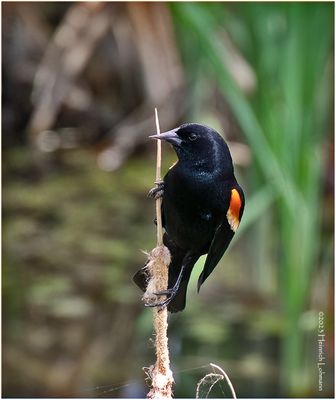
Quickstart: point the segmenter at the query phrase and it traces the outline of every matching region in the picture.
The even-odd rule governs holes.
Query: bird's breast
[[[209,179],[205,176],[195,175],[186,177],[177,175],[165,180],[165,188],[163,200],[163,209],[165,217],[165,227],[168,234],[175,242],[178,245],[183,248],[191,248],[202,249],[201,252],[206,253],[211,242],[220,217],[220,209],[222,205],[218,197],[220,197],[216,183],[213,179]]]

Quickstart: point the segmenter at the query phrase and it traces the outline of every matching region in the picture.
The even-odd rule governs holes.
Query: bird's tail
[[[186,305],[186,297],[188,284],[190,277],[192,269],[193,268],[189,268],[184,271],[182,279],[177,292],[176,294],[169,303],[167,307],[168,311],[172,313],[177,313],[175,312],[183,311]]]
[[[143,267],[138,270],[133,277],[133,280],[138,287],[144,292],[146,291],[147,286],[149,278],[148,272],[147,269],[147,262]]]

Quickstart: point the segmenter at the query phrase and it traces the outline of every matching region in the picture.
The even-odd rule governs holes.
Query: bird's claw
[[[173,289],[166,289],[168,290],[164,290],[159,292],[155,292],[154,295],[158,296],[162,296],[164,295],[168,296],[172,296],[174,293]]]
[[[163,197],[164,191],[164,182],[161,180],[155,182],[156,186],[151,189],[150,190],[148,193],[148,197],[152,198],[156,200]]]
[[[170,302],[172,300],[171,298],[167,298],[167,299],[161,302],[153,303],[145,303],[144,306],[147,307],[158,307],[160,311],[161,310],[164,309]]]
[[[145,303],[144,306],[147,307],[159,307],[162,309],[170,303],[170,302],[176,294],[177,292],[178,291],[174,289],[176,288],[172,288],[170,289],[164,290],[153,294],[157,296],[167,296],[167,297],[164,301],[152,303]]]

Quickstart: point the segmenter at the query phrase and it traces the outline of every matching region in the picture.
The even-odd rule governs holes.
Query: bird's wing
[[[219,262],[230,243],[238,226],[241,219],[244,207],[244,195],[240,187],[232,188],[229,207],[222,222],[217,228],[209,250],[203,270],[198,281],[198,292],[200,287],[210,274]]]
[[[200,289],[200,287],[210,274],[216,266],[222,257],[234,235],[234,232],[230,229],[227,221],[223,221],[223,223],[218,227],[216,231],[209,250],[203,270],[198,280],[198,292]]]

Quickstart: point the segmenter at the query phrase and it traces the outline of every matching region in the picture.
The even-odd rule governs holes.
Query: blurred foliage
[[[279,231],[273,233],[281,244],[278,260],[279,280],[283,309],[286,316],[286,327],[283,338],[283,359],[281,372],[284,386],[288,385],[291,394],[303,394],[311,378],[312,370],[302,370],[304,334],[297,323],[306,307],[312,282],[312,273],[316,268],[319,254],[321,178],[323,163],[321,149],[330,122],[332,91],[330,87],[330,52],[332,36],[332,15],[330,5],[302,4],[245,4],[240,7],[240,21],[236,21],[228,9],[187,3],[173,5],[176,14],[192,32],[194,43],[187,43],[192,48],[202,47],[197,62],[210,70],[234,112],[251,147],[256,160],[251,173],[257,186],[271,185],[277,199],[273,217],[278,221]],[[227,53],[217,31],[223,28],[221,16],[227,21],[235,21],[227,26],[228,31],[237,42],[256,74],[258,88],[249,102],[234,81],[225,61]],[[265,232],[271,232],[274,218],[268,218],[254,227],[257,239],[255,246],[260,252],[259,268],[261,278],[269,267],[265,261],[272,255],[265,242]],[[234,35],[239,28],[240,35]]]
[[[3,173],[3,393],[5,397],[144,397],[147,390],[141,368],[153,362],[151,311],[142,307],[139,290],[131,283],[131,276],[145,260],[139,249],[152,249],[155,239],[154,206],[145,196],[154,181],[155,150],[145,137],[154,130],[153,105],[158,105],[163,130],[182,120],[206,123],[222,131],[230,143],[239,180],[246,193],[247,207],[239,232],[211,279],[197,296],[196,282],[205,258],[198,262],[192,276],[186,311],[170,316],[169,329],[172,365],[176,382],[175,397],[194,397],[198,380],[212,370],[207,366],[211,361],[226,369],[239,397],[318,396],[317,345],[318,311],[325,312],[326,354],[323,397],[333,396],[333,282],[332,278],[333,218],[332,57],[333,5],[329,3],[146,3],[116,3],[96,5],[76,3],[22,3],[3,7],[4,36]],[[76,75],[67,73],[66,50],[72,56],[78,47],[85,53]],[[60,32],[68,32],[77,16],[78,30],[89,24],[86,35],[60,42]],[[212,389],[210,397],[229,397],[230,391],[222,381]],[[176,159],[171,149],[164,148],[164,171]],[[173,94],[175,89],[184,94],[184,108]],[[164,59],[154,62],[162,54],[174,61],[174,68]],[[107,30],[94,30],[101,20]],[[53,78],[57,89],[48,87]],[[57,45],[66,46],[57,54]]]

